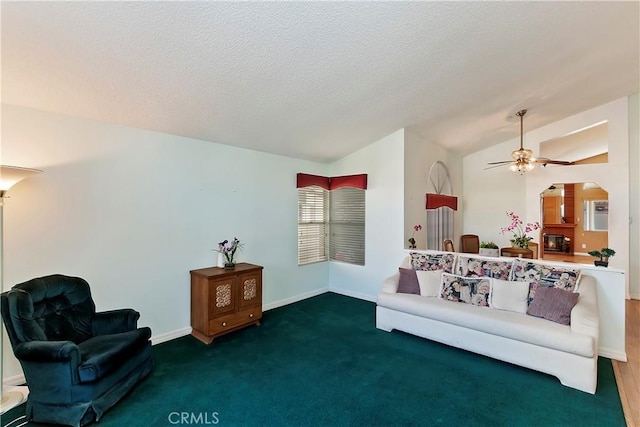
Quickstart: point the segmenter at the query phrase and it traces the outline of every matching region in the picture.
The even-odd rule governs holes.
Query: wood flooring
[[[613,367],[620,396],[623,408],[627,426],[632,427],[640,427],[640,300],[626,300],[626,307],[625,324],[626,332],[626,343],[627,363],[612,360]]]

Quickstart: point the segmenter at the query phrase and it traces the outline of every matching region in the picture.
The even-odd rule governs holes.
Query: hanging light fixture
[[[523,138],[524,134],[523,127],[523,118],[528,111],[524,109],[517,112],[515,115],[520,117],[520,148],[512,152],[511,155],[512,159],[510,160],[494,162],[489,162],[486,169],[490,169],[508,164],[511,171],[523,174],[534,169],[538,162],[544,166],[548,164],[567,165],[573,164],[573,162],[558,160],[553,160],[546,158],[537,158],[533,157],[533,151],[523,147]]]
[[[527,112],[526,108],[517,112],[516,114],[520,119],[520,148],[512,152],[512,157],[513,161],[509,167],[510,170],[522,174],[535,168],[536,159],[532,157],[533,153],[530,149],[525,149],[523,146],[523,117]]]

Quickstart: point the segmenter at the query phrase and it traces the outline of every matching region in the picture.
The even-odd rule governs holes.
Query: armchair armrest
[[[96,313],[92,320],[92,331],[94,336],[126,332],[137,329],[137,322],[140,316],[140,313],[132,309],[119,309],[117,310],[106,311]]]
[[[70,341],[32,341],[20,343],[14,348],[14,354],[19,361],[32,362],[61,362],[68,361],[76,364],[80,359],[80,352],[78,346],[74,343]]]

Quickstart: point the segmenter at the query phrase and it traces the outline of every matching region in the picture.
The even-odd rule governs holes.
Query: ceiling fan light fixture
[[[546,167],[547,164],[572,165],[573,162],[533,157],[533,151],[524,147],[524,137],[523,118],[528,111],[524,109],[519,111],[515,114],[520,120],[520,148],[511,152],[512,160],[493,162],[489,162],[486,169],[490,169],[496,167],[508,164],[511,171],[520,173],[521,175],[534,169],[535,169],[537,163],[539,163]]]

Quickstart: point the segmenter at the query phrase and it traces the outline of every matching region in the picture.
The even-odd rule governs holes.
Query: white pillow
[[[420,291],[420,295],[423,296],[434,297],[438,296],[440,290],[442,270],[416,270],[416,273],[419,285]]]
[[[490,307],[496,309],[521,313],[525,314],[527,312],[528,306],[529,283],[520,281],[509,281],[492,278],[492,288],[490,300]]]

